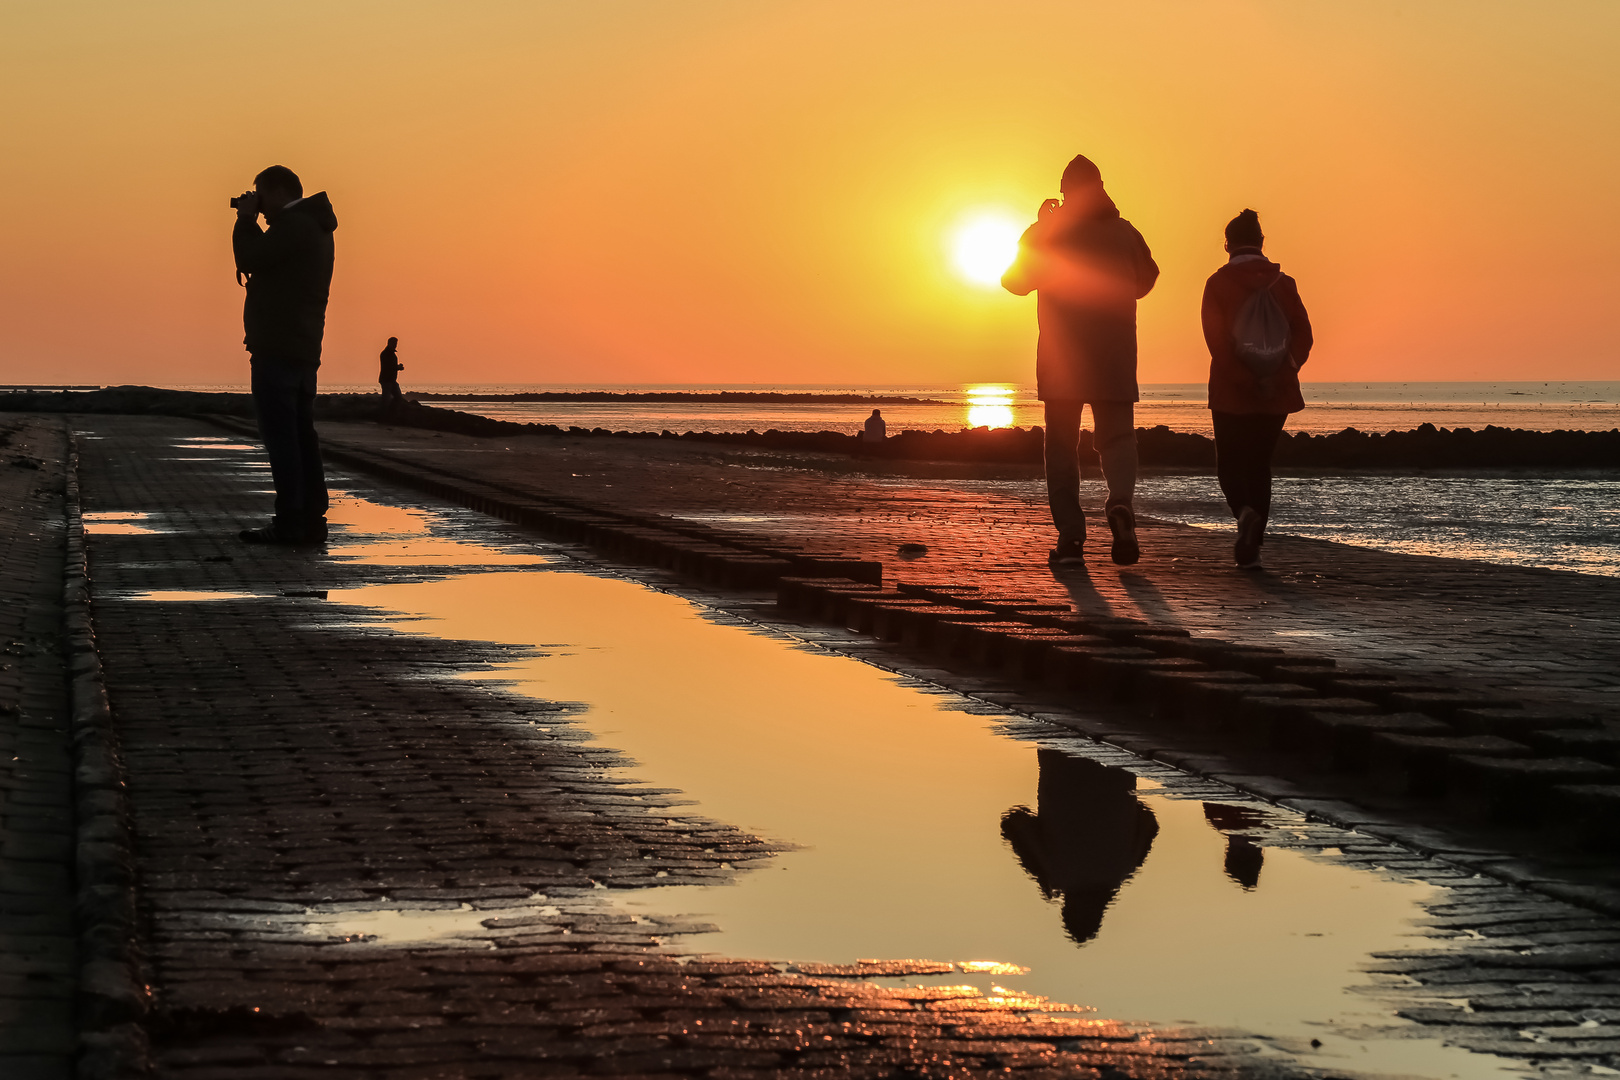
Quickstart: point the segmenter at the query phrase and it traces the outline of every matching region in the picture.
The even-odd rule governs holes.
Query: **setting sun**
[[[1023,228],[1019,222],[1006,213],[988,213],[975,216],[958,227],[953,236],[951,247],[953,264],[960,274],[973,283],[986,286],[995,286],[1016,257],[1018,244]]]

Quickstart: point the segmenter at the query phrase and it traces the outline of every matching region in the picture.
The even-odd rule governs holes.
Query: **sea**
[[[508,395],[543,392],[704,393],[734,392],[899,397],[926,400],[929,404],[886,404],[879,406],[889,430],[953,431],[975,427],[1030,427],[1042,424],[1041,406],[1031,385],[990,382],[946,385],[448,384],[406,385],[405,391],[447,395],[428,403],[504,420],[626,431],[859,431],[871,408],[845,403],[606,401],[479,401],[457,395]],[[1608,430],[1620,428],[1620,381],[1607,382],[1407,383],[1317,383],[1304,386],[1307,408],[1290,419],[1290,429],[1326,434],[1352,427],[1368,432],[1412,429],[1425,422],[1449,428],[1497,426],[1542,430]],[[1142,385],[1137,417],[1138,426],[1164,425],[1179,431],[1211,433],[1204,383]],[[330,387],[329,391],[377,392],[375,384]]]
[[[1365,475],[1283,475],[1277,479],[1271,531],[1382,549],[1620,577],[1620,471],[1426,470]],[[447,395],[427,403],[505,420],[627,431],[858,431],[871,406],[841,402],[479,401],[462,395],[511,395],[544,392],[673,393],[751,392],[917,398],[929,403],[879,405],[890,432],[912,429],[954,431],[971,427],[1029,427],[1041,424],[1041,411],[1032,386],[988,382],[949,385],[407,384],[405,390]],[[1350,428],[1370,432],[1413,429],[1426,422],[1442,428],[1504,427],[1539,430],[1620,430],[1620,381],[1580,382],[1502,382],[1315,383],[1304,386],[1307,409],[1289,418],[1289,429],[1328,434]],[[1140,512],[1217,530],[1230,530],[1230,517],[1211,476],[1145,476],[1138,493]],[[1202,384],[1144,384],[1136,423],[1208,434],[1211,430]],[[1039,481],[938,481],[953,486],[1034,494]],[[376,385],[324,386],[327,392],[376,392]],[[244,391],[239,384],[184,388]]]

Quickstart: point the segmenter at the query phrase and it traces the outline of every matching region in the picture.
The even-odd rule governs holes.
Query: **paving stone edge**
[[[105,1080],[146,1075],[150,1069],[149,1044],[144,1025],[150,1002],[143,978],[137,934],[136,866],[123,765],[95,638],[88,561],[78,477],[77,437],[68,431],[65,476],[64,644],[73,756],[77,958],[76,1017],[78,1030],[77,1075],[82,1080]]]

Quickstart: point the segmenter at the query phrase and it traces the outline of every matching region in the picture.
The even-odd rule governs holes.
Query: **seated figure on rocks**
[[[881,443],[885,440],[887,432],[887,425],[879,409],[874,408],[871,414],[865,422],[862,434],[862,441],[867,444],[876,444]]]

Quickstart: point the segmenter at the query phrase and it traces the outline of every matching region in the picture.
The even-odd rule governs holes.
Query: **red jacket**
[[[1297,412],[1304,408],[1297,370],[1307,361],[1313,342],[1311,325],[1294,280],[1252,249],[1241,249],[1207,280],[1202,303],[1202,328],[1212,358],[1209,383],[1209,408],[1215,411],[1246,414],[1276,414]],[[1290,327],[1289,351],[1294,367],[1284,367],[1262,385],[1261,380],[1235,356],[1233,326],[1243,305],[1257,290],[1269,286]]]

